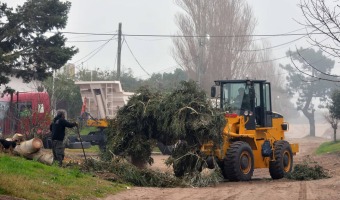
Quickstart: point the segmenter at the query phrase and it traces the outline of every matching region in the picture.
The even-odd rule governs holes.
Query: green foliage
[[[106,155],[111,151],[117,155],[131,156],[132,160],[137,157],[141,163],[152,163],[151,152],[156,140],[168,145],[172,145],[180,140],[185,142],[188,148],[181,152],[172,156],[173,160],[178,160],[190,158],[189,161],[179,161],[181,167],[187,168],[186,172],[197,171],[193,166],[185,163],[196,163],[195,158],[183,157],[189,151],[194,152],[198,151],[201,145],[206,142],[211,140],[218,145],[221,141],[221,132],[225,125],[225,119],[223,114],[213,109],[205,95],[204,91],[200,90],[194,82],[182,82],[180,86],[170,93],[162,94],[158,92],[152,92],[148,88],[142,87],[129,101],[127,105],[123,107],[118,111],[115,123],[107,129],[108,141]]]
[[[285,54],[292,57],[293,62],[293,66],[289,64],[284,66],[280,65],[283,69],[288,71],[289,75],[287,78],[289,91],[291,95],[298,94],[299,96],[297,103],[297,106],[299,110],[303,109],[307,100],[311,98],[318,97],[322,98],[319,100],[324,101],[326,97],[331,94],[331,91],[334,85],[332,82],[319,80],[315,77],[325,78],[329,79],[330,78],[322,73],[330,73],[334,66],[334,61],[330,59],[323,55],[321,50],[317,51],[313,49],[304,49],[300,48],[295,52],[289,51]],[[306,73],[312,75],[307,75],[297,70],[295,67]],[[308,109],[312,109],[314,107],[307,107]]]
[[[196,187],[205,187],[213,185],[215,185],[221,181],[225,180],[224,179],[220,170],[220,168],[216,167],[218,168],[210,169],[210,170],[207,168],[204,169],[208,171],[206,173],[197,171],[193,173],[189,174],[187,174],[183,177],[183,181],[189,185]]]
[[[152,163],[151,153],[153,142],[152,135],[156,134],[157,131],[156,126],[156,119],[152,112],[158,104],[161,97],[159,93],[153,93],[146,88],[143,87],[138,90],[137,94],[133,95],[125,106],[119,109],[116,119],[109,127],[106,131],[108,136],[108,140],[107,147],[113,150],[114,153],[120,155],[127,155],[138,158],[143,163]]]
[[[190,146],[200,145],[210,140],[214,141],[218,144],[221,139],[221,133],[225,123],[224,116],[216,110],[213,109],[208,100],[204,91],[198,88],[195,82],[191,81],[189,82],[181,82],[181,85],[169,94],[165,95],[165,98],[160,103],[158,109],[160,109],[156,112],[158,121],[157,124],[158,135],[156,135],[156,139],[166,144],[174,144],[179,140],[185,140],[188,144]]]
[[[101,172],[105,171],[113,174],[114,180],[119,182],[132,184],[136,186],[149,187],[185,187],[189,186],[200,187],[210,186],[222,180],[221,175],[219,168],[215,169],[208,173],[200,173],[196,171],[195,173],[188,175],[188,174],[182,179],[175,177],[171,174],[152,170],[148,169],[140,169],[120,157],[114,156],[113,158],[111,157],[109,161],[100,161],[92,159],[88,159],[86,163],[83,166],[84,170],[88,170],[94,173]]]
[[[0,194],[4,194],[27,199],[92,199],[105,197],[109,194],[113,194],[123,189],[124,185],[101,180],[92,176],[92,175],[84,173],[77,168],[66,168],[66,169],[55,166],[48,166],[38,162],[28,160],[18,157],[10,157],[0,153]]]
[[[188,77],[186,73],[182,70],[178,68],[173,72],[175,73],[166,73],[160,74],[162,73],[152,74],[152,76],[150,78],[142,82],[142,84],[149,87],[154,90],[157,90],[170,92],[174,89],[179,86],[181,81],[185,81],[188,80]]]
[[[171,187],[184,186],[183,182],[170,174],[161,172],[154,171],[149,169],[139,169],[130,163],[123,159],[116,157],[108,161],[97,161],[92,159],[88,159],[85,168],[94,172],[99,171],[105,171],[113,173],[116,177],[118,181],[132,184],[136,186],[153,187]]]
[[[296,164],[294,167],[294,168],[293,172],[287,174],[287,178],[289,179],[300,180],[316,180],[330,177],[323,167],[319,165],[318,164],[317,162],[313,161],[309,158],[305,159],[302,164]]]
[[[80,90],[78,86],[74,84],[74,82],[73,77],[66,73],[59,73],[55,76],[54,81],[54,87],[53,84],[53,77],[50,77],[44,81],[42,83],[44,87],[45,87],[51,98],[52,98],[54,94],[54,98],[56,105],[56,109],[64,109],[66,110],[68,115],[67,118],[70,119],[77,119],[80,115],[81,108],[82,104],[82,98],[81,100]]]
[[[79,81],[108,81],[117,80],[117,75],[116,71],[104,70],[102,70],[98,68],[95,70],[88,70],[83,68],[77,71],[79,72],[76,75],[76,79]],[[128,91],[136,91],[141,85],[143,80],[139,80],[133,76],[131,69],[127,70],[129,71],[122,71],[120,78],[123,90]]]
[[[336,119],[340,119],[340,90],[336,89],[337,90],[334,90],[331,96],[330,102],[329,109],[330,114],[336,118]]]
[[[317,154],[330,153],[332,153],[336,152],[340,153],[340,141],[335,142],[331,141],[333,142],[326,142],[320,145],[316,151]]]
[[[67,21],[67,17],[71,4],[70,2],[64,2],[57,0],[27,0],[22,6],[18,6],[15,11],[4,3],[0,4],[0,19],[1,24],[0,31],[0,56],[1,54],[0,63],[0,85],[8,83],[8,76],[12,75],[23,78],[26,83],[34,79],[43,80],[51,75],[51,69],[58,69],[64,65],[78,51],[73,47],[65,47],[66,38],[60,33],[51,34],[50,31],[57,30],[65,28]]]
[[[131,69],[126,70],[121,73],[120,80],[122,84],[122,88],[126,91],[131,91],[133,92],[139,90],[140,86],[144,86],[154,90],[166,91],[170,91],[178,86],[181,81],[187,80],[187,76],[185,72],[181,69],[177,69],[172,73],[165,73],[161,74],[161,73],[154,74],[149,78],[145,80],[141,80],[133,76],[133,73]],[[80,81],[108,81],[117,80],[117,71],[103,70],[98,68],[95,70],[80,69],[76,75],[76,79]]]
[[[317,78],[331,79],[330,77],[324,74],[329,74],[334,66],[334,61],[330,59],[323,55],[321,50],[316,51],[313,49],[304,49],[300,48],[295,52],[288,51],[286,54],[291,57],[292,61],[292,65],[288,64],[284,66],[279,65],[289,73],[287,77],[287,86],[288,90],[291,95],[297,94],[298,98],[296,104],[298,110],[301,110],[306,117],[309,121],[311,127],[315,127],[314,114],[316,109],[314,101],[316,97],[321,102],[325,102],[331,93],[332,89],[335,84],[330,81],[325,81]],[[315,136],[315,129],[311,128],[310,133],[311,136]],[[298,68],[299,70],[295,69]]]

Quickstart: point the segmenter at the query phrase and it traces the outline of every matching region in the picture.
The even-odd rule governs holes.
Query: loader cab
[[[216,80],[215,83],[211,90],[211,96],[216,98],[217,101],[219,98],[219,105],[218,107],[227,113],[241,115],[243,115],[249,119],[246,125],[246,130],[254,130],[258,127],[272,127],[272,117],[271,90],[270,83],[263,80]],[[219,95],[216,97],[217,92]]]

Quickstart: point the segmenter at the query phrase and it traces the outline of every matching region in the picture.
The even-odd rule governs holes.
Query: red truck
[[[3,94],[0,99],[0,132],[5,136],[10,134],[19,133],[24,134],[28,137],[30,136],[34,136],[37,134],[43,134],[49,132],[49,125],[51,121],[50,108],[50,100],[49,96],[47,92],[16,92],[12,94]]]

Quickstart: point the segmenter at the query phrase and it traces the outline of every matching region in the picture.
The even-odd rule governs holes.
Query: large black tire
[[[76,142],[68,144],[67,148],[72,149],[83,149],[81,148],[87,149],[91,147],[91,143],[89,142],[81,142],[83,143],[79,142]]]
[[[287,173],[291,172],[293,164],[293,156],[292,151],[290,145],[287,141],[281,140],[274,142],[274,156],[275,160],[271,161],[270,162],[269,170],[270,174],[273,179],[280,179],[284,177]]]
[[[253,174],[254,168],[254,159],[253,152],[249,144],[245,142],[241,141],[238,141],[231,144],[229,150],[228,148],[226,156],[224,160],[223,174],[224,178],[225,178],[231,181],[249,181],[251,178]]]

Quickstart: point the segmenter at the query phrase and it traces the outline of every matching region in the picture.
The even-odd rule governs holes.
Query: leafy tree
[[[256,59],[256,51],[245,51],[252,48],[251,36],[255,27],[255,20],[252,10],[245,0],[232,1],[218,0],[201,1],[193,0],[177,0],[176,2],[183,11],[177,14],[176,19],[177,25],[179,29],[179,35],[192,36],[199,36],[197,37],[179,37],[174,39],[173,57],[182,67],[190,79],[199,81],[202,88],[209,90],[214,80],[222,79],[245,78],[245,72],[250,67],[250,63]],[[246,37],[219,37],[226,35],[243,35]]]
[[[339,89],[335,89],[337,90],[334,90],[331,96],[329,105],[327,106],[329,111],[329,113],[323,115],[326,120],[331,126],[332,127],[334,136],[333,137],[335,143],[336,141],[336,133],[340,119],[340,91]]]
[[[340,90],[336,89],[338,90],[334,90],[331,96],[331,99],[329,107],[329,111],[332,116],[334,116],[334,118],[340,119]]]
[[[142,82],[144,83],[141,84],[146,85],[150,88],[159,90],[164,91],[171,91],[175,88],[179,86],[181,81],[185,81],[189,78],[187,78],[187,74],[181,69],[177,68],[174,72],[175,73],[167,73],[159,74],[161,73],[154,74],[148,79]]]
[[[339,119],[335,118],[335,116],[330,113],[325,113],[324,116],[325,120],[330,124],[333,130],[333,140],[335,143],[337,139],[336,138],[336,134],[338,127]]]
[[[66,38],[60,33],[52,33],[50,32],[65,28],[67,21],[67,15],[70,9],[71,3],[66,1],[52,0],[29,0],[21,6],[18,6],[15,10],[0,2],[0,85],[10,82],[8,76],[13,75],[17,77],[22,77],[25,82],[29,82],[33,79],[43,80],[51,75],[51,69],[59,69],[78,51],[73,47],[65,47]]]
[[[53,84],[53,77],[50,77],[43,82],[43,84],[52,99],[51,98],[52,109],[64,109],[68,112],[67,113],[69,119],[75,119],[80,116],[82,101],[79,88],[78,86],[74,84],[74,80],[73,77],[66,73],[56,73]]]
[[[296,103],[297,109],[303,113],[308,120],[310,125],[310,136],[315,136],[315,122],[314,115],[316,108],[316,99],[323,103],[331,93],[332,87],[334,87],[334,83],[329,81],[322,80],[322,78],[326,76],[330,78],[325,74],[330,72],[334,66],[334,61],[328,58],[323,55],[321,50],[316,51],[313,49],[304,49],[300,48],[295,52],[288,51],[286,55],[290,55],[292,60],[292,64],[288,64],[284,66],[280,65],[283,69],[288,70],[287,82],[287,89],[291,95],[299,95]],[[311,68],[311,62],[314,65]],[[300,66],[297,66],[299,62]]]
[[[117,74],[117,72],[115,71],[106,70],[102,70],[98,68],[95,70],[90,70],[82,68],[83,69],[80,69],[76,75],[76,80],[79,81],[112,81],[116,80]],[[137,79],[134,77],[131,69],[127,70],[129,71],[123,71],[121,74],[120,80],[122,85],[123,90],[128,91],[136,91],[141,85],[142,81]]]
[[[120,79],[122,87],[125,91],[133,92],[138,90],[142,86],[147,86],[155,90],[169,91],[177,87],[181,81],[187,80],[187,74],[182,70],[177,68],[173,73],[166,73],[160,74],[162,73],[153,74],[149,79],[143,80],[138,79],[134,77],[131,69],[122,72]],[[98,68],[95,70],[81,69],[77,72],[76,77],[76,81],[112,81],[116,80],[117,74],[116,76],[116,71],[104,70]]]

